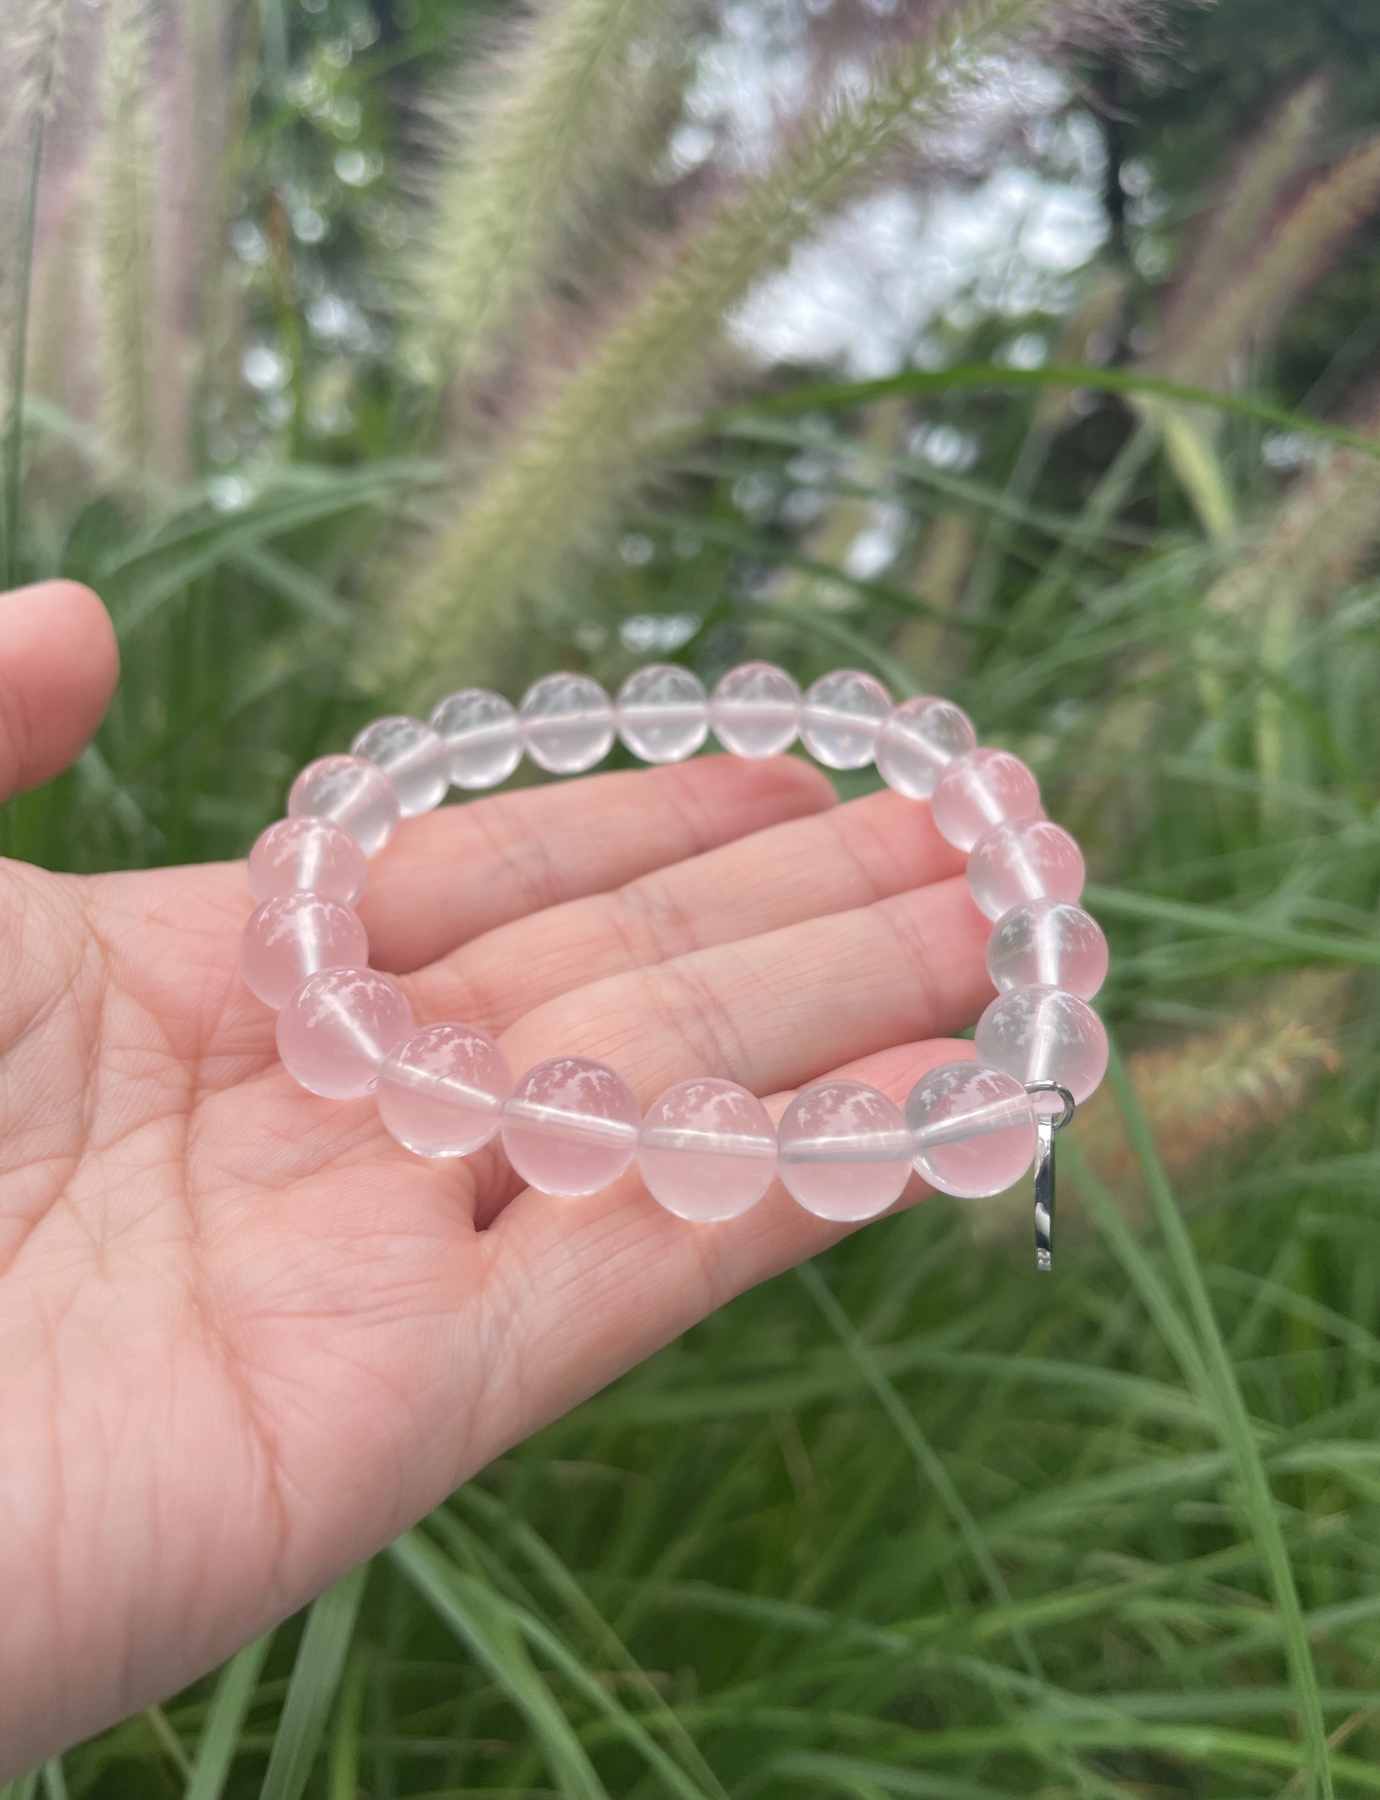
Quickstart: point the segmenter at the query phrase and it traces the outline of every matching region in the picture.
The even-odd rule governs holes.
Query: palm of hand
[[[239,986],[237,941],[251,905],[241,864],[72,881],[9,865],[0,884],[0,938],[11,979],[0,1005],[0,1356],[10,1454],[0,1493],[8,1606],[0,1630],[0,1741],[20,1762],[168,1690],[212,1664],[405,1526],[477,1467],[739,1291],[838,1236],[777,1193],[731,1225],[695,1229],[660,1212],[632,1175],[585,1201],[521,1192],[497,1151],[443,1164],[413,1159],[384,1134],[371,1103],[329,1104],[299,1090],[277,1063],[271,1016]],[[419,1018],[462,1017],[500,1035],[516,1069],[559,1050],[609,1059],[643,1100],[693,1073],[723,1073],[784,1104],[784,1090],[842,1065],[898,1094],[955,1047],[929,1039],[970,1019],[985,997],[981,922],[925,814],[887,794],[833,809],[826,784],[799,763],[747,766],[714,760],[489,799],[409,824],[375,867],[365,913],[376,963],[403,972]]]

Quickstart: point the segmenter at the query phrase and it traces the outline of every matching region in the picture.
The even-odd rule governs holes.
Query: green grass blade
[[[950,1517],[998,1607],[1009,1608],[1013,1599],[988,1541],[945,1467],[917,1424],[911,1412],[813,1263],[805,1263],[796,1271],[798,1279],[849,1354],[911,1456],[922,1480],[931,1488]],[[1038,1676],[1041,1672],[1039,1660],[1029,1640],[1017,1626],[1011,1637],[1029,1673]]]
[[[271,1633],[246,1646],[225,1667],[218,1680],[198,1746],[192,1774],[184,1794],[184,1800],[219,1800],[237,1751],[239,1735],[273,1638]]]
[[[351,1640],[368,1573],[367,1564],[347,1575],[313,1604],[303,1633],[259,1800],[298,1800],[305,1788],[322,1741]]]
[[[38,193],[42,167],[47,107],[46,89],[34,115],[22,215],[14,261],[18,275],[12,325],[8,377],[9,406],[4,435],[3,468],[4,588],[16,585],[19,568],[19,527],[23,474],[24,396],[28,354],[28,326],[32,296],[33,255]]]
[[[1033,369],[1017,369],[1004,364],[964,363],[937,370],[913,370],[872,380],[794,385],[782,392],[706,415],[696,432],[711,431],[737,419],[784,415],[863,406],[892,395],[927,396],[969,390],[1012,392],[1062,388],[1083,389],[1202,408],[1360,450],[1380,460],[1380,441],[1372,435],[1250,397],[1110,367],[1050,364]]]
[[[414,1529],[391,1545],[388,1555],[438,1615],[499,1684],[528,1721],[555,1780],[568,1800],[610,1800],[607,1792],[574,1731],[531,1658],[505,1607],[482,1584],[462,1574],[427,1538]]]
[[[1380,941],[1347,934],[1334,935],[1275,924],[1248,910],[1234,911],[1096,884],[1089,884],[1085,896],[1090,907],[1106,916],[1159,923],[1176,928],[1224,936],[1282,951],[1302,962],[1325,961],[1364,967],[1380,967]]]
[[[1315,1665],[1300,1597],[1257,1435],[1244,1400],[1193,1244],[1164,1171],[1146,1116],[1121,1060],[1114,1050],[1109,1075],[1149,1190],[1152,1207],[1192,1317],[1215,1392],[1223,1443],[1232,1454],[1244,1493],[1244,1512],[1256,1540],[1272,1589],[1305,1738],[1305,1794],[1332,1800],[1334,1793],[1325,1722]]]
[[[357,1800],[360,1790],[360,1754],[367,1669],[366,1657],[356,1650],[350,1655],[341,1689],[340,1701],[328,1751],[328,1800]]]

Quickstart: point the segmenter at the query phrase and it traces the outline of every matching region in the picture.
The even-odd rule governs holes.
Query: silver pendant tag
[[[1052,1112],[1036,1107],[1037,1145],[1034,1169],[1034,1204],[1036,1267],[1039,1272],[1052,1271],[1053,1235],[1056,1194],[1055,1137],[1070,1122],[1075,1110],[1075,1102],[1069,1091],[1061,1085],[1050,1081],[1027,1083],[1027,1092],[1032,1095],[1049,1094],[1059,1097],[1061,1110]]]

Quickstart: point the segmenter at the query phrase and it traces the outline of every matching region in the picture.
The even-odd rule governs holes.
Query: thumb
[[[75,759],[99,726],[112,694],[118,673],[118,652],[111,622],[100,600],[88,589],[68,581],[52,581],[0,595],[0,801],[54,777]]]

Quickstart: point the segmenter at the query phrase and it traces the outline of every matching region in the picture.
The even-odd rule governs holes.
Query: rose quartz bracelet
[[[926,696],[894,704],[881,682],[857,670],[826,674],[803,693],[782,669],[756,661],[730,670],[709,696],[693,672],[666,664],[639,669],[612,700],[592,678],[563,672],[535,682],[517,709],[496,693],[468,688],[441,701],[429,720],[383,717],[358,734],[350,755],[323,756],[296,778],[285,818],[261,834],[248,861],[257,908],[244,931],[242,975],[255,996],[278,1011],[277,1042],[285,1068],[306,1090],[331,1099],[375,1095],[384,1126],[406,1149],[431,1158],[472,1154],[498,1135],[521,1180],[552,1195],[590,1195],[617,1179],[636,1158],[646,1190],[668,1211],[693,1222],[733,1219],[759,1201],[777,1176],[801,1207],[829,1221],[862,1221],[895,1203],[914,1168],[934,1188],[967,1198],[999,1193],[1035,1162],[1037,1267],[1050,1268],[1054,1188],[1053,1137],[1101,1081],[1108,1055],[1105,1031],[1088,1003],[1106,976],[1109,952],[1098,924],[1079,907],[1084,863],[1074,839],[1043,816],[1036,779],[1015,755],[978,745],[971,721],[953,702]],[[542,770],[570,774],[593,768],[620,738],[632,753],[653,764],[681,761],[702,747],[711,729],[727,751],[754,759],[786,751],[797,738],[828,769],[875,767],[896,792],[930,804],[937,831],[968,856],[967,878],[975,903],[993,923],[986,961],[997,995],[976,1025],[976,1059],[934,1068],[915,1085],[904,1108],[866,1083],[831,1077],[803,1087],[774,1126],[760,1098],[717,1075],[682,1081],[641,1116],[631,1087],[614,1070],[584,1058],[553,1056],[514,1080],[495,1041],[474,1027],[448,1021],[418,1028],[398,982],[368,967],[368,939],[353,906],[364,887],[367,857],[384,848],[400,820],[438,806],[450,786],[474,792],[502,783],[526,752]]]

